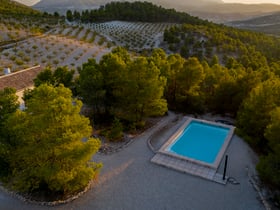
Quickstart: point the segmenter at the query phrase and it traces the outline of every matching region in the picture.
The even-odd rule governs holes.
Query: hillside
[[[188,22],[194,24],[200,24],[207,23],[207,21],[204,21],[196,17],[193,17],[186,13],[182,12],[178,12],[174,9],[166,9],[160,6],[158,6],[149,2],[143,2],[137,1],[135,2],[113,2],[109,3],[104,6],[100,7],[99,9],[83,11],[78,14],[76,14],[80,12],[74,11],[73,15],[70,9],[67,11],[66,18],[70,21],[79,21],[83,23],[89,23],[109,21],[117,20],[128,21],[153,22],[183,23]]]
[[[179,11],[187,12],[192,15],[197,16],[203,19],[207,19],[218,23],[255,17],[261,15],[269,14],[275,12],[280,11],[280,5],[266,4],[257,4],[253,5],[243,4],[232,4],[224,3],[220,0],[203,0],[195,1],[187,0],[183,1],[175,0],[177,1],[161,0],[149,0],[147,1],[168,8],[173,8]],[[32,7],[43,11],[52,12],[56,11],[64,14],[69,9],[81,11],[81,10],[97,8],[102,5],[112,2],[112,0],[69,0],[70,1],[64,0],[59,1],[51,0],[42,0]],[[135,0],[129,0],[129,2],[133,2]]]
[[[53,65],[55,66],[59,64],[73,68],[76,65],[80,65],[93,56],[98,57],[110,51],[105,38],[98,35],[97,32],[83,27],[74,27],[66,26],[62,18],[56,15],[52,15],[40,12],[18,3],[7,0],[0,0],[1,5],[0,20],[0,75],[3,75],[3,69],[9,67],[13,73],[14,72],[31,67],[35,65],[39,65],[42,67]]]
[[[40,14],[40,12],[31,8],[27,6],[14,1],[8,0],[0,0],[0,14],[2,15],[6,14],[9,15],[13,14],[14,15],[36,15]]]
[[[280,36],[280,12],[272,14],[271,14],[245,20],[241,21],[239,21],[229,22],[228,25],[229,25],[240,28],[247,29],[251,30],[265,33],[270,34],[272,34]]]
[[[9,1],[3,1],[0,23],[0,44],[4,43],[5,47],[0,55],[1,64],[0,68],[9,67],[13,72],[36,65],[53,68],[63,67],[76,70],[78,78],[75,83],[77,94],[89,105],[93,108],[93,120],[106,120],[116,119],[112,127],[120,127],[121,123],[132,124],[127,127],[134,130],[145,126],[145,117],[163,115],[169,109],[191,114],[210,113],[226,114],[237,118],[237,126],[246,138],[248,142],[265,155],[258,168],[261,178],[280,190],[279,171],[273,165],[279,165],[280,146],[278,142],[280,114],[280,39],[274,36],[268,36],[263,34],[212,23],[173,9],[168,9],[149,3],[130,2],[110,3],[96,10],[78,11],[67,11],[66,22],[57,15],[51,15],[35,11]],[[231,11],[239,14],[244,10],[233,4],[231,9],[223,13],[229,15]],[[216,11],[223,7],[223,12],[229,4],[217,4]],[[268,23],[258,19],[252,23],[263,25]],[[205,7],[209,13],[214,11],[214,7]],[[277,140],[277,147],[267,142],[275,140]],[[269,22],[278,23],[274,18],[267,18]],[[70,5],[65,1],[60,1],[61,5]],[[13,44],[6,47],[7,40]],[[83,5],[83,0],[74,3]],[[252,7],[251,13],[259,7]],[[158,47],[162,49],[153,49]]]
[[[208,7],[199,7],[187,8],[182,6],[180,9],[190,13],[191,15],[198,16],[201,18],[210,20],[214,22],[223,23],[231,21],[242,20],[251,18],[263,15],[267,15],[276,12],[280,11],[280,5],[270,4],[249,4],[229,3],[225,3],[221,4],[211,4],[206,6]]]

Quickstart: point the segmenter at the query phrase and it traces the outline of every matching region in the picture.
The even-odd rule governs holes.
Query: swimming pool
[[[201,120],[190,118],[183,125],[164,145],[161,149],[160,152],[179,158],[183,159],[206,166],[217,168],[230,141],[233,135],[234,127],[218,123]]]

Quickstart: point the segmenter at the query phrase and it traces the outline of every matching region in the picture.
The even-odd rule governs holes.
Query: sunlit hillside
[[[183,0],[185,1],[177,0],[173,1],[167,0],[146,0],[155,4],[160,5],[166,8],[174,8],[179,11],[187,12],[195,16],[197,16],[203,19],[207,19],[218,23],[245,19],[274,12],[280,11],[280,5],[266,4],[257,4],[253,5],[243,4],[234,4],[224,3],[220,0],[201,0],[197,1],[189,0]],[[91,9],[96,8],[107,3],[112,2],[112,0],[72,0],[54,1],[56,0],[42,0],[32,7],[44,11],[52,12],[56,11],[62,13],[60,14],[65,14],[66,10],[70,9],[79,11],[87,9]],[[130,0],[127,2],[132,2],[136,0]]]

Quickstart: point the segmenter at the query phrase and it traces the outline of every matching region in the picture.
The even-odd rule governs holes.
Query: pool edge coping
[[[168,139],[158,151],[157,153],[160,153],[166,155],[183,160],[196,164],[215,169],[217,170],[220,164],[226,150],[233,136],[235,127],[230,125],[226,125],[224,124],[206,120],[189,117],[185,117],[187,118],[183,125],[178,128],[175,132],[175,133],[171,135]],[[177,137],[181,135],[184,130],[192,121],[196,121],[202,123],[208,124],[224,128],[228,128],[229,132],[226,138],[215,159],[214,163],[211,164],[191,158],[182,156],[171,152],[166,151],[166,149],[169,145],[175,141]]]

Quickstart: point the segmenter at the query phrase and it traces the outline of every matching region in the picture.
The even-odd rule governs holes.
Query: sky
[[[279,4],[280,6],[280,0],[222,0],[226,3],[236,3],[253,4],[266,3],[270,3]],[[17,0],[17,1],[27,5],[29,6],[34,4],[38,2],[40,0]],[[208,0],[204,0],[206,1]]]
[[[15,0],[23,4],[30,6],[40,1],[41,0]]]
[[[222,0],[226,3],[237,3],[252,4],[267,3],[279,4],[280,6],[280,0]]]

